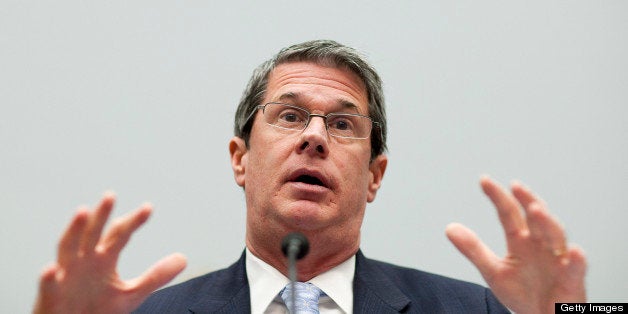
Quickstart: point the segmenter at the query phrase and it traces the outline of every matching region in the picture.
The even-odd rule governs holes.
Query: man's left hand
[[[518,182],[512,183],[510,194],[488,177],[482,177],[480,184],[484,192],[494,204],[505,233],[508,253],[502,259],[483,243],[473,231],[458,223],[453,223],[447,226],[446,233],[451,242],[476,266],[495,295],[504,305],[517,313],[553,313],[555,302],[586,302],[586,294],[585,287],[586,259],[582,249],[567,244],[565,233],[563,228],[556,218],[550,215],[544,202],[537,197],[528,189]]]

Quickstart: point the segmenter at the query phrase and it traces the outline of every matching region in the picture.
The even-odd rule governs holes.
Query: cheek
[[[367,189],[370,179],[370,174],[368,166],[368,161],[358,156],[354,156],[351,158],[345,158],[338,161],[338,167],[342,176],[342,184],[345,195],[346,194],[354,201],[359,201],[366,200]]]
[[[248,162],[245,174],[247,189],[261,193],[255,197],[263,197],[272,191],[276,191],[278,187],[277,185],[279,181],[278,176],[280,175],[279,170],[290,153],[290,149],[285,142],[273,138],[267,139],[268,138],[251,137],[248,155]]]

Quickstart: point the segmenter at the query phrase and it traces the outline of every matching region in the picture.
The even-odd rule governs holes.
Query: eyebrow
[[[284,102],[284,101],[293,103],[298,102],[299,99],[301,94],[299,93],[291,92],[287,92],[278,97],[278,100]],[[349,101],[342,99],[338,99],[337,103],[341,108],[342,109],[351,109],[357,112],[357,113],[361,113],[358,106],[355,104]]]

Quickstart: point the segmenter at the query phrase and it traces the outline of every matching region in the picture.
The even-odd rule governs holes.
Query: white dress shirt
[[[274,313],[288,313],[288,309],[279,295],[280,291],[291,281],[287,277],[271,266],[252,254],[247,247],[246,252],[246,271],[250,289],[251,307],[252,314]],[[355,254],[344,262],[326,272],[319,275],[308,281],[322,290],[326,295],[319,298],[319,309],[321,314],[340,313],[353,313],[353,281],[355,269]]]

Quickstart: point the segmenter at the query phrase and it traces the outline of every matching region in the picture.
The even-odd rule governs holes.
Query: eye
[[[330,119],[329,124],[329,128],[331,128],[340,131],[349,131],[353,129],[354,128],[354,124],[349,117],[351,116],[344,116],[338,115],[333,117],[333,119]]]
[[[349,122],[348,124],[347,121],[336,121],[333,127],[339,130],[346,130],[350,128]]]
[[[304,121],[303,113],[301,113],[293,109],[286,109],[281,112],[278,117],[278,120],[282,122],[289,123],[296,123]]]

